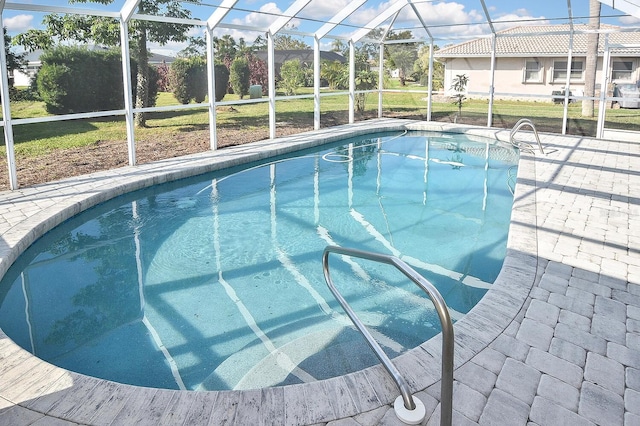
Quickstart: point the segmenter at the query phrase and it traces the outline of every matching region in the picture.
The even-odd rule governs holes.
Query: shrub
[[[250,71],[250,85],[260,85],[262,88],[262,94],[265,95],[268,93],[268,68],[266,62],[260,59],[255,55],[249,52],[246,56]]]
[[[178,59],[171,64],[169,71],[169,88],[177,100],[183,104],[187,104],[193,100],[198,103],[203,102],[206,98],[208,92],[207,65],[205,60],[201,58],[191,58],[187,59]],[[222,100],[226,92],[229,73],[224,65],[215,65],[216,84],[216,101]]]
[[[185,59],[178,59],[171,63],[169,74],[169,90],[180,103],[187,104],[191,101],[191,96],[188,87],[188,70],[190,66],[189,61]]]
[[[187,85],[190,95],[197,104],[205,101],[208,91],[207,72],[206,60],[199,58],[193,58],[189,60],[190,66],[187,75]]]
[[[153,66],[149,66],[148,92],[147,103],[147,107],[156,105],[159,89],[159,78],[160,80],[159,74],[157,68]],[[134,93],[134,98],[135,96],[135,90]]]
[[[230,79],[231,86],[235,94],[239,95],[241,99],[248,94],[250,83],[250,70],[248,61],[244,58],[236,58],[231,64],[229,79]]]
[[[35,85],[39,96],[45,103],[45,108],[49,113],[60,114],[111,110],[124,108],[124,103],[121,55],[119,50],[88,50],[83,48],[63,46],[46,51],[41,57],[42,65],[35,79]],[[157,82],[151,81],[149,89],[149,104],[154,105],[157,94]],[[132,60],[132,74],[137,73],[137,64]],[[134,96],[136,91],[132,87]]]
[[[164,62],[155,68],[158,74],[157,85],[159,92],[169,92],[169,66]]]
[[[215,101],[218,102],[222,100],[226,94],[229,82],[229,71],[227,67],[223,64],[215,64],[214,75],[215,73]]]
[[[38,92],[42,100],[45,104],[45,108],[48,113],[57,114],[63,114],[69,110],[64,106],[67,102],[68,96],[67,88],[71,86],[69,83],[72,79],[70,70],[66,65],[52,64],[43,64],[38,73],[37,78],[37,84]]]
[[[281,79],[279,83],[280,88],[284,90],[285,95],[295,95],[297,90],[304,82],[304,74],[301,63],[298,59],[285,61],[282,65],[280,71],[280,75]]]

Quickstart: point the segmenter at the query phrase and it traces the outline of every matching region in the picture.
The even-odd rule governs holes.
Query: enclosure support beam
[[[267,33],[268,62],[269,90],[269,130],[270,138],[273,139],[276,137],[276,118],[275,99],[276,95],[275,80],[275,66],[274,51],[275,53],[274,37],[276,33],[286,26],[286,24],[310,2],[310,0],[296,0],[288,9],[269,26]]]
[[[355,120],[355,56],[355,44],[352,39],[349,42],[349,124],[353,124]]]
[[[426,116],[427,121],[431,121],[432,116],[433,86],[433,77],[434,55],[434,41],[431,37],[430,46],[429,66],[428,83],[428,92],[427,114],[427,118]]]
[[[609,37],[607,33],[605,37],[604,54],[603,59],[601,83],[600,94],[600,98],[598,110],[598,116],[596,136],[597,138],[602,139],[604,135],[605,118],[606,110],[606,100],[610,62],[610,58]]]
[[[208,104],[209,114],[209,122],[210,144],[211,150],[216,150],[218,145],[217,140],[217,127],[216,104],[215,68],[214,56],[215,52],[213,42],[213,28],[207,27],[206,32],[207,62],[208,95],[209,100]]]
[[[269,109],[269,135],[270,139],[274,139],[276,136],[276,120],[275,99],[276,95],[275,80],[275,71],[274,48],[274,36],[271,32],[267,32],[267,55],[268,77]]]
[[[490,70],[490,76],[489,99],[488,112],[487,123],[487,127],[492,127],[493,122],[492,121],[494,99],[495,85],[495,76],[496,60],[497,38],[495,32],[492,36],[492,48]]]
[[[132,86],[131,75],[130,54],[128,36],[128,23],[124,18],[120,18],[120,29],[122,61],[124,96],[126,127],[128,146],[128,151],[129,165],[136,165],[136,150],[133,107]]]
[[[485,0],[480,0],[488,24],[491,30],[492,34],[492,48],[491,55],[490,74],[489,97],[489,101],[487,123],[487,127],[492,127],[492,122],[493,106],[495,87],[495,75],[496,53],[497,44],[496,41],[496,33],[495,28],[488,9],[486,5]]]
[[[384,44],[380,42],[379,47],[379,52],[378,87],[378,118],[383,118],[383,105],[384,73]]]
[[[320,44],[320,40],[324,37],[332,30],[349,16],[357,9],[364,4],[366,0],[355,0],[351,2],[315,32],[314,37],[314,129],[316,130],[320,129]]]
[[[314,90],[314,130],[320,130],[320,75],[321,71],[320,66],[320,41],[318,37],[314,35],[314,84],[313,82]]]
[[[2,110],[4,126],[3,127],[5,141],[9,179],[10,189],[13,190],[18,189],[17,172],[15,160],[15,154],[13,132],[11,121],[10,97],[8,77],[6,70],[6,67],[2,67],[1,74],[1,82],[0,93],[2,100]],[[0,64],[6,64],[6,54],[4,44],[0,50]],[[4,28],[1,14],[2,10],[0,8],[0,28]]]
[[[569,41],[569,45],[567,58],[566,77],[566,81],[564,97],[563,123],[562,126],[562,134],[565,135],[567,131],[568,113],[568,106],[570,101],[569,97],[570,91],[570,86],[572,66],[573,50],[574,34],[574,30],[572,14],[571,0],[567,0],[568,13],[569,19],[570,30]]]
[[[232,7],[236,4],[238,0],[224,0],[210,16],[207,20],[206,29],[206,44],[208,90],[210,145],[211,150],[216,150],[218,145],[217,140],[217,129],[216,105],[215,68],[215,63],[214,59],[215,51],[213,41],[213,31],[215,28],[230,11]]]

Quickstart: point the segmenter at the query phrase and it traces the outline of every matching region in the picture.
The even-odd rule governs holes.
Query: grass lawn
[[[124,117],[69,120],[60,122],[14,125],[14,132],[16,155],[20,157],[36,157],[54,151],[95,145],[103,141],[126,141],[126,129]],[[494,101],[493,127],[511,128],[518,119],[525,117],[533,120],[539,131],[561,133],[563,106],[545,102]],[[152,140],[180,135],[193,131],[208,130],[208,113],[206,108],[148,114],[147,128],[136,129],[136,140]],[[268,104],[264,102],[229,106],[220,106],[217,111],[217,124],[219,129],[238,129],[259,131],[268,135]],[[401,87],[395,82],[391,87],[401,92],[383,93],[383,116],[425,119],[427,106],[426,93],[408,93],[407,90],[420,90],[421,86],[409,85]],[[466,100],[460,115],[453,103],[444,101],[432,103],[432,120],[482,125],[487,125],[488,102],[481,100]],[[313,99],[276,101],[276,112],[277,126],[292,126],[305,131],[313,127]],[[323,127],[344,123],[348,118],[348,95],[338,95],[321,97],[321,122]],[[640,109],[608,109],[606,127],[640,131]],[[582,118],[580,102],[569,106],[568,133],[594,136],[597,119]],[[48,115],[42,102],[24,102],[11,103],[12,119],[39,117]],[[377,115],[378,94],[368,94],[366,98],[366,114],[356,114],[356,119],[366,119]],[[179,105],[170,93],[160,93],[157,102],[157,106]],[[238,96],[226,95],[224,102],[238,100]],[[299,94],[311,94],[313,89],[303,88]],[[4,155],[4,142],[0,148]]]

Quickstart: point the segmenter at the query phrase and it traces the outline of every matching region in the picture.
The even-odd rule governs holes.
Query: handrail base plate
[[[402,395],[399,395],[394,402],[394,410],[399,420],[406,424],[412,425],[416,425],[422,423],[426,416],[426,409],[424,405],[421,400],[414,396],[412,396],[415,406],[415,410],[409,410],[405,407],[404,402]]]

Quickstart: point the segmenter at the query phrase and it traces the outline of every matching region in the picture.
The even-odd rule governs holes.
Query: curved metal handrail
[[[524,126],[529,126],[532,130],[536,139],[540,152],[544,155],[544,151],[535,126],[531,120],[526,118],[522,118],[515,124],[510,133],[509,139],[511,144],[520,148],[522,143],[527,146],[525,147],[533,152],[531,145],[525,142],[519,141],[514,140],[514,134]]]
[[[325,279],[329,288],[357,328],[363,335],[374,352],[396,383],[400,390],[405,408],[409,410],[415,410],[415,405],[406,382],[394,365],[381,348],[334,285],[330,275],[328,258],[331,252],[339,254],[361,258],[391,265],[397,269],[424,291],[433,302],[441,322],[443,338],[442,345],[441,409],[441,425],[451,425],[452,416],[453,370],[454,356],[454,336],[453,325],[444,299],[435,287],[401,259],[394,256],[335,246],[327,246],[324,251],[322,260]]]

